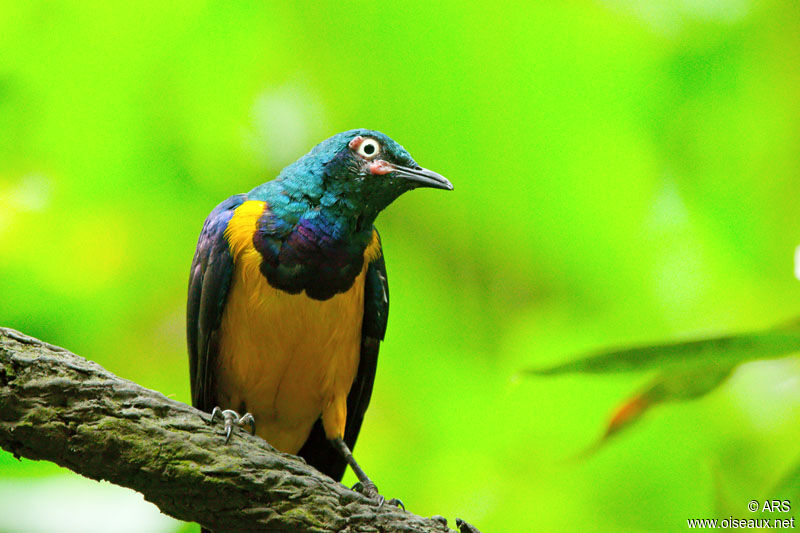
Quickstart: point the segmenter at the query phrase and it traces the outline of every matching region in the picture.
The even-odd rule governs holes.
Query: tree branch
[[[224,444],[222,424],[210,425],[210,415],[114,375],[93,362],[10,329],[0,328],[0,447],[19,457],[49,460],[92,479],[104,480],[139,491],[165,513],[181,520],[197,522],[217,532],[246,531],[448,532],[444,518],[426,519],[386,504],[379,508],[373,502],[316,471],[295,456],[277,452],[261,439],[238,430],[228,445]]]

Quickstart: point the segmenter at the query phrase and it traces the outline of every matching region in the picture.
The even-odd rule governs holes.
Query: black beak
[[[428,187],[447,190],[453,190],[453,185],[444,177],[437,173],[427,169],[421,168],[412,168],[396,165],[392,165],[394,168],[394,172],[397,176],[402,177],[417,183],[422,187]]]

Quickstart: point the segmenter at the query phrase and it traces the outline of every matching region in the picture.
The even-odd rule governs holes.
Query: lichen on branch
[[[10,329],[0,328],[0,447],[19,457],[51,461],[92,479],[109,481],[138,491],[167,514],[182,520],[197,522],[216,532],[255,531],[374,532],[378,531],[449,532],[444,519],[421,517],[390,505],[380,506],[316,471],[297,457],[275,451],[263,440],[241,431],[225,446],[222,425],[210,425],[210,415],[110,373],[97,364],[64,350]]]

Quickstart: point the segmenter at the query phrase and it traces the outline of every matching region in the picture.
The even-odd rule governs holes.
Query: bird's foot
[[[217,406],[212,410],[211,417],[211,424],[219,417],[224,421],[224,426],[226,433],[225,443],[227,444],[230,438],[233,426],[235,425],[241,428],[249,427],[251,434],[255,435],[255,421],[253,415],[250,413],[246,413],[240,417],[236,411],[228,409],[224,410]]]
[[[379,508],[385,505],[391,505],[399,507],[405,510],[404,504],[401,500],[394,498],[387,500],[379,493],[377,487],[373,482],[370,481],[365,483],[359,482],[352,487],[353,490],[377,502]]]

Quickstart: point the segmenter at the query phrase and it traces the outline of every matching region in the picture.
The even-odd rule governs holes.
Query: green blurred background
[[[500,531],[676,531],[686,529],[686,518],[712,516],[722,508],[747,519],[746,501],[773,496],[768,490],[798,459],[800,432],[800,366],[796,359],[746,364],[722,387],[700,401],[663,407],[589,458],[574,458],[599,438],[611,410],[650,378],[646,375],[523,377],[521,368],[554,363],[595,348],[761,328],[800,315],[800,286],[793,272],[793,253],[800,241],[800,3],[763,0],[585,1],[556,3],[477,4],[406,1],[393,6],[383,2],[250,3],[246,2],[0,2],[0,322],[93,359],[116,374],[189,402],[184,313],[188,269],[203,219],[220,200],[268,180],[325,137],[362,126],[383,131],[405,146],[419,163],[452,179],[453,194],[420,190],[404,196],[379,217],[392,293],[390,320],[371,406],[355,453],[386,496],[401,498],[415,514],[465,518],[487,533]],[[196,526],[163,519],[134,492],[86,481],[53,465],[22,460],[0,451],[0,531],[194,531]]]

